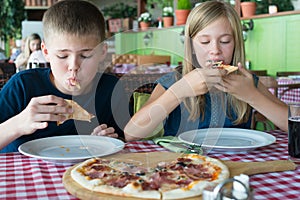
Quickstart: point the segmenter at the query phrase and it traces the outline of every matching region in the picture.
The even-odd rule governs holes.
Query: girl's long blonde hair
[[[200,5],[195,7],[190,13],[185,26],[185,58],[183,62],[183,67],[182,74],[184,75],[195,69],[198,64],[194,55],[193,54],[193,49],[192,40],[197,33],[218,19],[223,18],[228,19],[232,29],[234,41],[235,46],[234,47],[232,62],[231,64],[237,66],[238,62],[241,62],[244,66],[245,60],[245,56],[244,43],[242,35],[242,28],[240,19],[232,5],[223,2],[215,1],[209,1],[203,3]],[[233,109],[237,116],[232,123],[239,124],[247,121],[250,115],[251,110],[249,105],[244,102],[239,100],[233,96],[228,94],[227,97],[227,107]],[[205,108],[205,99],[204,95],[196,97],[191,97],[184,100],[184,103],[190,114],[189,119],[192,120],[196,120],[201,114],[204,120]],[[233,118],[229,111],[232,109],[227,109],[227,117]],[[224,110],[226,105],[222,105]]]

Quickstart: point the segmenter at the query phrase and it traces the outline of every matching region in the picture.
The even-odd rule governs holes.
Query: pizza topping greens
[[[93,158],[83,162],[72,169],[71,174],[72,179],[82,186],[90,190],[98,192],[130,197],[160,199],[179,199],[201,195],[204,188],[218,184],[229,177],[229,170],[223,163],[216,159],[196,154],[184,154],[184,155],[171,162],[161,162],[152,168],[146,168],[140,165],[136,165],[135,163],[99,158]]]

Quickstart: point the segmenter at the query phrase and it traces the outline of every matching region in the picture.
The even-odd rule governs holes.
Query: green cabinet
[[[251,61],[251,69],[256,70],[267,69],[269,75],[275,75],[277,71],[300,71],[300,14],[291,14],[293,15],[273,16],[253,19],[254,23],[254,29],[248,32],[248,38],[245,42],[246,54],[246,59]],[[127,53],[142,54],[171,55],[171,63],[175,65],[179,62],[183,60],[184,50],[184,46],[181,41],[180,34],[183,30],[185,26],[180,26],[176,27],[159,29],[153,27],[147,31],[139,32],[124,32],[115,35],[115,44],[117,54],[123,54]],[[150,37],[148,45],[144,44],[144,38],[147,33]]]
[[[248,32],[248,38],[245,43],[246,51],[246,58],[251,61],[251,69],[255,70],[266,69],[270,75],[275,75],[277,71],[300,71],[300,65],[299,67],[300,59],[300,14],[294,14],[296,15],[291,15],[271,17],[265,18],[253,19],[254,23],[254,29]]]
[[[180,39],[180,34],[184,27],[165,28],[163,29],[150,28],[149,30],[140,32],[126,32],[120,33],[115,35],[115,50],[116,54],[130,54],[130,53],[134,54],[147,55],[151,54],[158,55],[171,55],[171,63],[175,65],[179,62],[183,60],[184,50],[184,46]],[[147,34],[149,38],[147,45],[144,41]]]

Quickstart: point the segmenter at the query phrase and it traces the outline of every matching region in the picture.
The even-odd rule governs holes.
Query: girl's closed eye
[[[201,44],[209,44],[211,42],[209,41],[200,41]]]
[[[92,57],[94,55],[90,53],[88,54],[81,54],[80,57],[84,59],[87,59]]]
[[[60,59],[64,59],[68,57],[67,55],[59,55],[58,53],[57,57]]]
[[[220,43],[225,44],[227,44],[231,42],[232,41],[227,40],[225,41],[220,41]]]

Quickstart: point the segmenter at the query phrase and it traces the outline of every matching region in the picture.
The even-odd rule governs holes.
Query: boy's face
[[[55,86],[62,92],[66,94],[75,95],[79,95],[88,92],[91,86],[92,81],[98,71],[99,63],[105,58],[106,54],[106,45],[99,45],[99,38],[92,35],[78,36],[67,34],[55,34],[47,39],[46,43],[42,43],[43,52],[46,58],[50,63],[52,71],[52,81]],[[77,87],[79,83],[80,87]]]

